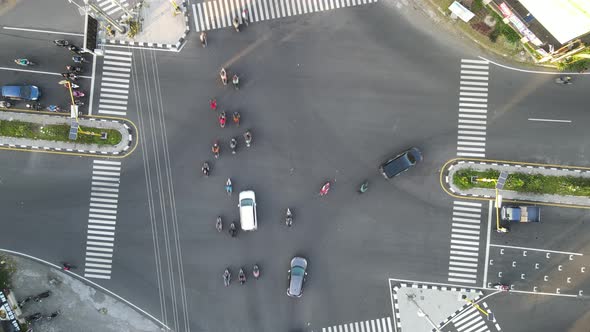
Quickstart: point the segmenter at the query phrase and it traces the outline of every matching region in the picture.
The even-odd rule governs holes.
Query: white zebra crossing
[[[348,7],[352,7],[377,2],[377,0],[344,0],[216,0],[192,4],[193,13],[196,31],[205,31],[223,28],[231,26],[234,17],[238,17],[240,24],[244,23],[241,13],[243,9],[247,9],[247,17],[249,22],[257,22],[269,20],[296,15],[300,15],[322,11]]]
[[[117,161],[98,160],[94,160],[92,176],[88,226],[86,248],[84,276],[89,278],[110,279],[111,272],[117,209],[118,207],[118,188],[120,180],[121,163]]]
[[[104,115],[126,116],[129,90],[132,61],[132,52],[115,50],[106,48],[103,62],[103,70],[100,88],[100,92],[98,108],[98,113]]]
[[[383,317],[385,318],[356,322],[349,323],[347,324],[337,325],[325,328],[322,328],[322,332],[340,332],[344,331],[349,332],[393,332],[391,317]]]
[[[475,284],[477,279],[478,257],[480,239],[481,207],[481,203],[477,202],[459,201],[454,201],[452,216],[451,239],[449,266],[448,281]]]
[[[451,320],[458,332],[490,332],[490,330],[482,316],[483,314],[478,310],[475,307],[471,306],[463,312],[455,317]]]
[[[461,61],[459,105],[457,157],[470,157],[485,158],[487,114],[489,70],[489,65],[488,61],[483,60],[463,59]]]
[[[100,8],[108,14],[111,18],[116,19],[125,14],[125,13],[121,7],[111,0],[97,0],[98,7]],[[125,0],[120,0],[118,1],[123,7],[127,8],[129,7],[129,3]]]

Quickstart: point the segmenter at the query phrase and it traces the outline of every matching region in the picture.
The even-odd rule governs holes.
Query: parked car
[[[17,100],[34,101],[38,100],[40,96],[40,91],[38,87],[33,85],[8,85],[1,88],[2,97],[9,99]]]
[[[291,297],[301,297],[303,290],[303,285],[305,281],[306,271],[308,263],[305,258],[296,256],[291,261],[290,265],[290,269],[288,272],[289,286],[287,290],[287,295]]]
[[[384,162],[380,167],[380,171],[386,179],[389,179],[399,175],[407,170],[423,159],[421,151],[417,147],[413,147]]]
[[[256,200],[254,191],[244,191],[240,192],[239,196],[239,200],[240,220],[241,228],[245,231],[252,231],[257,229],[257,221],[256,204]]]

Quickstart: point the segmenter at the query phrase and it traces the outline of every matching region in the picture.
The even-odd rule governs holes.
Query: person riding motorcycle
[[[66,68],[66,70],[71,72],[80,73],[82,70],[83,69],[79,66],[75,66],[67,65]]]
[[[14,60],[16,64],[23,66],[29,66],[33,64],[32,62],[25,58],[19,58]]]
[[[237,74],[234,74],[232,80],[232,82],[235,88],[238,89],[239,89],[239,78]]]
[[[208,163],[206,162],[205,162],[202,167],[202,171],[205,176],[209,176],[210,168]]]
[[[212,151],[217,159],[218,155],[219,157],[220,149],[219,145],[216,141],[212,147]]]
[[[231,277],[231,273],[230,273],[229,269],[226,268],[223,275],[224,283],[226,287],[229,286]]]
[[[236,137],[232,138],[230,143],[230,147],[232,151],[232,154],[235,154],[236,152],[237,143],[237,139],[235,138]]]
[[[249,147],[251,143],[252,139],[252,135],[250,131],[248,131],[244,134],[245,142],[246,142],[246,146]]]
[[[219,118],[219,123],[221,128],[224,128],[226,124],[226,115],[225,111],[224,111],[220,113]]]
[[[244,284],[246,281],[246,276],[244,271],[242,267],[239,272],[238,278],[240,282],[240,284]]]
[[[236,111],[236,112],[233,113],[233,120],[234,124],[236,124],[239,128],[240,122],[240,113]]]
[[[236,31],[239,32],[239,19],[236,15],[233,20],[233,25]]]
[[[235,222],[232,222],[230,225],[229,229],[229,233],[231,237],[235,237],[237,234],[237,228]]]
[[[224,85],[227,85],[227,74],[225,68],[221,68],[220,72],[220,76],[222,81]]]

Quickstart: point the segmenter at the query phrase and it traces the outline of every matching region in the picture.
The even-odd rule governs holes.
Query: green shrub
[[[0,253],[0,289],[12,288],[12,282],[11,284],[13,274],[16,272],[16,265],[15,261],[10,258],[10,257]]]
[[[567,195],[576,196],[590,196],[590,178],[567,176],[548,176],[540,174],[510,173],[503,189],[525,193],[544,194]],[[495,188],[495,182],[486,182],[478,181],[472,182],[471,178],[475,176],[479,179],[497,179],[501,172],[490,169],[483,171],[479,171],[469,168],[460,170],[454,173],[452,181],[454,185],[463,190],[474,188],[482,188],[491,189]]]
[[[70,125],[48,125],[44,126],[34,123],[16,121],[0,120],[0,136],[23,138],[42,140],[71,142],[69,138]],[[102,140],[99,136],[95,136],[79,133],[76,142],[88,144],[111,145],[115,145],[121,142],[122,136],[119,131],[111,129],[103,129],[84,127],[82,129],[87,132],[91,132],[99,134],[102,132],[107,132],[107,140]]]

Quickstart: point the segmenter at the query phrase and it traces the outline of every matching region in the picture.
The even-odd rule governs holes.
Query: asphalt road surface
[[[138,150],[121,163],[115,238],[110,278],[92,280],[133,302],[178,331],[251,331],[316,330],[341,323],[368,320],[392,315],[387,277],[438,282],[447,282],[453,201],[440,190],[438,171],[445,161],[457,156],[457,111],[461,59],[476,59],[479,52],[457,42],[423,18],[412,16],[412,22],[385,3],[376,4],[254,24],[239,33],[227,28],[209,33],[209,47],[202,49],[194,32],[181,53],[111,48],[132,53],[129,98],[125,115],[140,127]],[[55,263],[61,260],[84,262],[87,251],[88,204],[92,185],[92,161],[85,158],[2,151],[0,205],[6,216],[3,248],[23,252]],[[582,112],[584,78],[567,87],[556,86],[549,78],[490,67],[490,113],[486,153],[489,158],[576,163],[584,166]],[[257,194],[259,227],[254,233],[240,232],[235,240],[215,230],[215,217],[222,216],[225,223],[238,219],[237,197],[240,190],[254,190]],[[66,52],[49,43],[55,36],[43,35],[33,43],[29,34],[12,32],[1,39],[20,51],[39,44],[37,54],[47,54],[46,71],[59,72]],[[380,162],[414,145],[423,151],[424,161],[400,177],[388,182],[377,171]],[[309,259],[309,272],[303,298],[291,299],[286,296],[288,263],[295,254]],[[0,83],[34,81],[47,91],[47,98],[60,95],[51,75],[5,71]],[[221,276],[225,267],[230,266],[235,277],[241,265],[250,273],[254,262],[260,265],[262,278],[224,288]],[[216,97],[220,110],[241,112],[242,126],[218,127],[216,115],[209,107],[208,99]],[[561,112],[561,116],[576,121],[569,125],[530,122],[527,117],[550,117],[555,100],[574,105]],[[31,20],[30,25],[63,31],[79,31],[67,9],[54,10],[65,16],[54,27]],[[218,70],[223,66],[242,77],[240,91],[220,84]],[[289,230],[284,224],[284,210],[289,206],[294,214],[294,225]],[[216,161],[209,150],[216,139],[222,143],[221,157]],[[249,128],[253,132],[253,146],[247,149],[240,136]],[[334,183],[327,197],[317,195],[322,184],[330,179]],[[205,160],[212,164],[212,176],[204,178],[199,169]],[[361,196],[355,191],[364,179],[370,179],[370,190]],[[229,176],[234,184],[234,194],[229,198],[222,187]],[[229,153],[230,137],[240,138],[236,156]],[[0,59],[10,63],[15,53],[3,50]],[[480,254],[477,281],[481,284],[484,259]],[[100,62],[96,71],[97,83],[107,68]],[[564,311],[579,304],[560,299]],[[512,329],[533,331],[514,320]],[[100,114],[100,101],[95,97],[94,114]],[[13,19],[2,24],[23,25]],[[487,219],[485,203],[481,221]],[[553,92],[563,88],[567,94]]]

